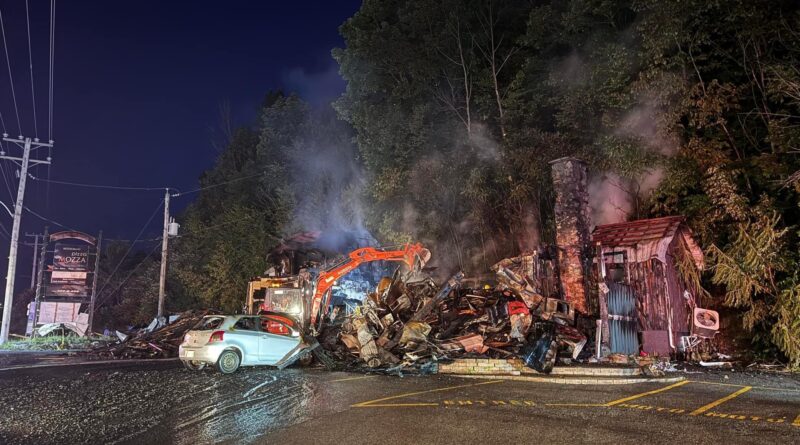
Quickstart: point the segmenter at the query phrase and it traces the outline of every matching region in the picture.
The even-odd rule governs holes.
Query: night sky
[[[220,139],[221,105],[228,102],[235,125],[254,123],[263,94],[272,89],[294,91],[318,106],[341,94],[345,87],[329,51],[343,44],[337,28],[360,7],[359,0],[271,2],[263,1],[157,1],[59,0],[56,13],[53,135],[55,140],[50,178],[55,180],[124,186],[173,187],[183,190],[197,188],[200,173],[211,166],[218,152],[212,141]],[[100,190],[52,184],[48,184],[30,179],[25,205],[40,214],[69,227],[95,234],[102,229],[106,238],[134,238],[159,204],[164,192]],[[24,0],[2,0],[1,5],[23,135],[34,136]],[[47,140],[49,1],[30,0],[38,137]],[[0,109],[11,137],[19,134],[4,55],[0,56]],[[22,233],[41,231],[46,223],[29,213],[23,213]],[[31,248],[22,248],[18,281],[27,282]],[[159,237],[163,215],[159,211],[142,237]],[[174,215],[192,200],[193,196],[173,199]],[[16,181],[10,161],[3,161],[5,173],[13,176],[12,192],[16,195]],[[0,233],[4,272],[8,235]],[[1,184],[0,199],[10,207],[14,202]],[[35,177],[47,178],[47,169],[41,166],[31,172]],[[0,216],[0,223],[10,234],[12,218]],[[51,223],[51,232],[60,228]]]

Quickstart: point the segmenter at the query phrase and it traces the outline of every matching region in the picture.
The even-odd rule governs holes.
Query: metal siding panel
[[[639,347],[637,334],[638,328],[635,293],[632,288],[626,285],[615,283],[609,283],[609,289],[608,302],[610,341],[611,352],[629,355],[638,353]],[[614,319],[613,316],[625,317],[625,319]]]

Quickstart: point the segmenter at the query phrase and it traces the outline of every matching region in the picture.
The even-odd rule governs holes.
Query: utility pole
[[[25,237],[33,237],[34,239],[33,253],[32,266],[31,276],[30,289],[34,289],[36,281],[37,262],[38,254],[38,242],[40,235],[38,234],[28,234],[26,233]]]
[[[47,143],[40,142],[38,138],[32,139],[28,137],[9,138],[7,133],[3,133],[3,141],[11,142],[23,149],[22,158],[7,155],[4,151],[0,151],[0,159],[6,159],[21,163],[18,192],[14,210],[14,218],[10,243],[9,260],[2,319],[0,327],[0,344],[7,342],[9,336],[11,313],[12,309],[19,237],[26,181],[30,164],[50,164],[51,159],[49,155],[45,160],[30,160],[31,148],[51,147],[54,145],[52,140]]]
[[[95,262],[92,280],[92,289],[88,319],[87,336],[91,336],[94,316],[97,291],[97,287],[99,272],[99,268],[102,244],[103,231],[101,230],[96,241],[95,248]]]
[[[170,197],[169,189],[166,188],[164,200],[164,220],[162,246],[160,274],[159,289],[159,294],[157,318],[161,320],[164,313],[165,290],[167,266],[168,246],[170,215],[169,209]]]
[[[39,255],[39,261],[37,273],[35,293],[33,305],[33,315],[31,336],[36,338],[36,324],[38,321],[40,303],[43,296],[43,282],[47,250],[50,238],[49,227],[45,225],[44,233],[42,237],[41,251]]]

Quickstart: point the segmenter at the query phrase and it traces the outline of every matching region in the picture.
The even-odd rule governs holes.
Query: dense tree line
[[[457,256],[462,263],[479,267],[541,240],[552,240],[548,160],[571,154],[587,159],[598,176],[591,188],[598,221],[609,217],[602,207],[612,206],[610,214],[621,219],[684,213],[710,258],[710,287],[726,304],[743,310],[745,327],[773,343],[795,361],[800,360],[800,284],[797,270],[800,115],[800,17],[797,2],[748,0],[628,1],[600,0],[546,1],[365,1],[359,12],[341,27],[347,47],[334,53],[349,86],[335,108],[356,130],[358,146],[370,179],[368,185],[369,221],[383,239],[429,238],[440,246],[437,255]]]
[[[678,214],[687,216],[710,261],[704,281],[712,299],[742,310],[744,326],[760,341],[777,345],[792,361],[800,361],[800,275],[797,270],[800,176],[800,17],[797,2],[758,0],[575,0],[541,1],[429,0],[365,0],[359,11],[340,28],[346,47],[333,51],[348,86],[331,110],[315,111],[295,96],[275,93],[265,99],[258,123],[233,131],[215,166],[201,177],[201,186],[224,184],[204,190],[182,218],[183,230],[170,263],[171,309],[179,309],[194,304],[234,311],[242,306],[247,279],[264,271],[266,249],[296,229],[365,226],[384,244],[416,239],[431,246],[442,271],[458,268],[480,274],[496,260],[553,240],[552,195],[548,162],[564,155],[587,159],[594,175],[591,186],[596,222]]]

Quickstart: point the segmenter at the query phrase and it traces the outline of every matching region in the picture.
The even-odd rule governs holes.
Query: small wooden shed
[[[703,268],[703,253],[692,237],[691,231],[681,215],[596,226],[591,237],[597,253],[595,264],[599,277],[599,303],[603,334],[602,341],[613,353],[636,354],[641,351],[659,355],[670,355],[676,352],[682,337],[690,335],[692,311],[690,307],[697,293],[699,280],[695,279]]]

